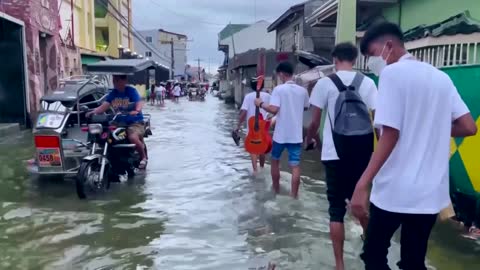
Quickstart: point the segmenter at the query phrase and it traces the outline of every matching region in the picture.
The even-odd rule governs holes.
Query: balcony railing
[[[407,49],[417,60],[426,62],[438,68],[454,66],[471,65],[480,64],[480,40],[470,42],[467,40],[462,42],[429,46],[413,48],[407,43]],[[364,72],[369,72],[367,65],[367,58],[361,54],[356,61],[355,68]]]
[[[418,60],[426,62],[436,67],[442,67],[477,64],[480,64],[480,41],[473,43],[457,43],[453,44],[432,46],[428,47],[420,48],[409,50],[410,53],[415,56]]]

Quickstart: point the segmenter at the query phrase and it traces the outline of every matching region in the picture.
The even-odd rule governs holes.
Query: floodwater
[[[166,269],[225,270],[266,269],[268,262],[274,262],[278,269],[333,269],[334,260],[329,237],[327,205],[323,172],[316,153],[305,154],[303,162],[303,175],[299,201],[294,201],[285,195],[274,197],[270,191],[269,170],[252,177],[249,159],[242,149],[234,145],[229,135],[238,114],[235,109],[210,96],[205,103],[183,100],[178,105],[167,100],[165,108],[147,106],[146,111],[152,113],[153,136],[147,139],[151,161],[145,175],[139,175],[132,181],[114,185],[108,194],[94,201],[78,201],[72,181],[42,180],[28,176],[22,162],[32,157],[31,136],[27,135],[0,141],[0,269]],[[437,225],[431,238],[428,262],[432,269],[446,270],[465,269],[477,269],[480,264],[480,244],[460,237],[458,229],[448,225]],[[347,218],[347,238],[345,246],[346,269],[363,269],[358,257],[361,248],[360,227]],[[392,266],[398,259],[399,247],[395,240],[389,253]],[[282,173],[282,186],[288,191],[290,177],[288,173]]]

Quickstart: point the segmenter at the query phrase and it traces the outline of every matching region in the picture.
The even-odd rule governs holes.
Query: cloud
[[[272,22],[291,6],[304,1],[301,0],[138,0],[132,1],[133,9],[133,23],[136,29],[140,30],[149,29],[158,29],[162,28],[166,30],[185,34],[193,41],[188,44],[187,58],[190,64],[196,64],[195,59],[200,57],[203,61],[203,65],[208,68],[209,63],[212,70],[216,69],[223,60],[223,53],[217,51],[218,38],[217,35],[228,23],[252,23],[256,20],[265,20]]]

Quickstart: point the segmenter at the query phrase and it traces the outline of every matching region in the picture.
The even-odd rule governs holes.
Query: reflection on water
[[[306,154],[302,165],[304,174],[299,201],[293,201],[285,194],[274,197],[270,190],[269,168],[255,176],[251,175],[249,160],[243,149],[235,146],[229,136],[238,112],[210,97],[205,103],[182,101],[179,105],[168,102],[166,107],[151,108],[154,136],[148,139],[150,162],[146,173],[129,182],[114,185],[108,195],[96,201],[78,201],[72,181],[45,180],[29,177],[23,168],[22,161],[30,158],[33,152],[30,135],[0,142],[0,269],[96,269],[101,267],[119,269],[203,269],[207,270],[242,269],[260,269],[271,261],[277,263],[277,269],[333,269],[334,262],[329,236],[327,204],[322,169],[314,153]],[[459,238],[450,227],[443,225],[436,228],[430,244],[429,261],[433,269],[475,269],[480,263],[480,245]],[[360,227],[347,218],[347,240],[345,244],[345,259],[349,269],[363,269],[358,257],[361,249]],[[394,243],[391,250],[392,265],[398,258],[399,246]],[[290,175],[282,172],[282,184],[288,191]]]

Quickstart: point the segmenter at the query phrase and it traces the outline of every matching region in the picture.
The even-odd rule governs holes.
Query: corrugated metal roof
[[[249,24],[228,24],[223,30],[222,29],[218,35],[219,37],[219,40],[223,40],[240,31],[250,26]]]
[[[465,11],[436,24],[428,25],[420,25],[407,31],[404,33],[405,41],[410,41],[427,37],[429,36],[436,37],[447,35],[465,34],[469,34],[477,32],[480,32],[480,21],[473,19],[468,11]]]
[[[304,10],[305,6],[305,4],[309,1],[306,1],[299,4],[292,6],[276,20],[267,28],[268,32],[274,31],[281,23],[291,15],[297,12],[302,11]]]
[[[114,60],[110,60],[102,61],[95,63],[87,65],[87,71],[93,73],[98,73],[100,74],[105,73],[117,75],[130,75],[143,70],[155,67],[155,63],[153,60],[139,59],[116,59]]]

